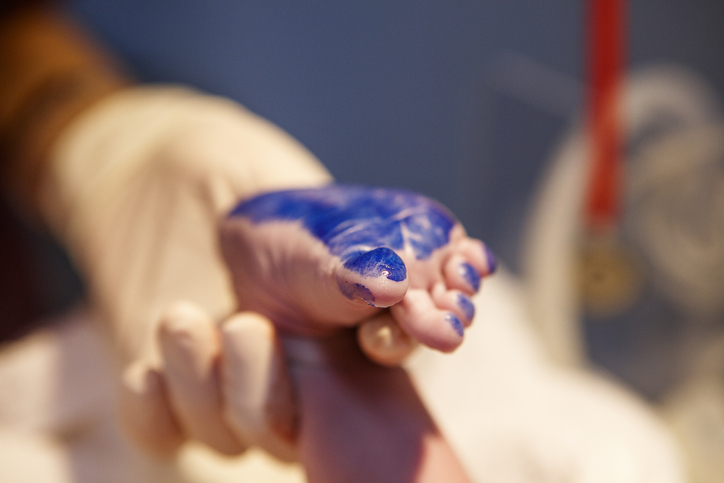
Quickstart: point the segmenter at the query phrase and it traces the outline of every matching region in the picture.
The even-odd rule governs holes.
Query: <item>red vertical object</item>
[[[624,66],[625,32],[625,0],[589,0],[588,25],[589,36],[588,41],[589,111],[588,116],[591,144],[591,174],[586,203],[586,219],[589,229],[597,231],[602,230],[609,231],[615,229],[621,207],[623,117],[620,100]]]

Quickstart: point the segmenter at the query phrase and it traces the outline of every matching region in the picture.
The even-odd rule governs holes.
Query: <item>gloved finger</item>
[[[357,339],[361,349],[369,359],[379,364],[390,367],[399,366],[414,350],[418,346],[418,342],[412,337],[401,329],[389,312],[385,310],[364,321],[357,330]]]
[[[242,453],[246,448],[232,433],[223,419],[223,409],[217,363],[221,349],[218,331],[214,322],[202,309],[190,303],[182,302],[173,305],[163,314],[159,326],[159,336],[164,365],[164,374],[166,379],[169,402],[179,423],[188,437],[206,444],[224,454],[233,455]]]
[[[297,426],[297,409],[291,382],[273,324],[266,318],[253,312],[244,312],[233,315],[221,325],[222,348],[221,385],[226,406],[227,420],[245,442],[259,446],[281,459],[289,461],[296,459],[295,443]]]
[[[128,436],[140,446],[150,453],[160,457],[168,457],[175,453],[186,439],[177,422],[173,417],[170,406],[166,397],[165,384],[162,375],[144,362],[139,361],[130,365],[123,373],[120,395],[120,417],[122,427]]]

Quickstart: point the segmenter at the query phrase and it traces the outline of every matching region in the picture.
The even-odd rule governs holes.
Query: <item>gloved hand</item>
[[[131,88],[104,99],[77,118],[59,137],[51,154],[50,165],[42,180],[40,207],[43,216],[66,246],[88,283],[91,296],[106,321],[123,371],[121,410],[126,428],[138,443],[157,453],[171,453],[187,438],[197,439],[224,453],[235,454],[254,443],[283,458],[294,457],[290,437],[293,430],[293,403],[273,328],[267,319],[253,313],[232,314],[236,303],[217,246],[217,221],[238,199],[269,190],[323,185],[331,181],[330,175],[305,149],[278,129],[231,102],[177,87]]]

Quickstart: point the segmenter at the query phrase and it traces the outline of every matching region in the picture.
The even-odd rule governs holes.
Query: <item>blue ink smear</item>
[[[464,313],[465,317],[468,321],[472,320],[475,314],[475,307],[472,301],[468,297],[463,294],[458,294],[457,301],[458,306],[462,311]]]
[[[445,315],[445,319],[452,327],[459,336],[462,337],[464,336],[464,327],[462,323],[456,315],[449,313]]]
[[[309,232],[325,244],[333,255],[340,257],[345,267],[367,277],[385,276],[393,281],[403,281],[406,277],[406,269],[403,262],[393,250],[399,250],[409,245],[418,260],[428,259],[433,251],[449,243],[449,234],[456,221],[450,212],[437,202],[418,194],[403,190],[364,187],[347,185],[331,185],[323,188],[281,191],[264,194],[241,203],[230,213],[229,217],[244,216],[256,223],[272,221],[300,221]]]
[[[492,274],[496,272],[498,264],[495,256],[491,250],[486,246],[484,247],[486,259],[488,267],[488,274]]]
[[[358,298],[362,299],[370,305],[374,306],[375,298],[370,290],[366,287],[358,283],[353,283],[344,281],[346,282],[339,282],[338,285],[342,294],[350,300],[354,300]]]
[[[459,268],[459,273],[465,280],[474,290],[476,293],[479,289],[481,280],[480,276],[476,270],[468,263],[462,263]]]
[[[345,261],[344,266],[351,270],[366,274],[366,276],[378,277],[383,275],[394,281],[401,281],[406,279],[406,268],[403,261],[395,252],[388,248],[384,247],[365,252],[358,252],[358,255],[351,256]]]

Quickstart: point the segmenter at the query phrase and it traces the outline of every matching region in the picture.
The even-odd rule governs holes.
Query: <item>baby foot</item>
[[[221,247],[233,279],[236,295],[241,309],[259,312],[274,321],[282,332],[298,335],[322,335],[342,326],[353,326],[384,308],[390,307],[390,314],[404,331],[424,344],[442,351],[453,351],[462,341],[465,329],[473,319],[474,307],[469,297],[479,290],[481,277],[495,271],[495,259],[482,242],[467,237],[462,226],[446,208],[431,199],[407,191],[338,185],[320,188],[273,192],[255,197],[239,204],[221,224]]]

